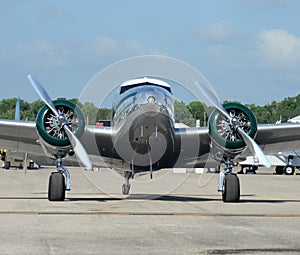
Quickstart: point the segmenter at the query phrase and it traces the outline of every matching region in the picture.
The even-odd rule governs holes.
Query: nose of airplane
[[[139,111],[147,116],[152,117],[156,116],[160,114],[172,115],[172,110],[170,106],[172,105],[171,99],[163,88],[158,87],[149,85],[139,89],[137,96],[136,94],[135,104],[139,107],[136,107]]]

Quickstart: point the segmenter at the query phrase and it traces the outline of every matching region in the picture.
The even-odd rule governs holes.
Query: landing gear
[[[122,186],[122,194],[124,195],[128,195],[130,190],[131,185],[129,184],[129,180],[133,175],[132,176],[132,172],[129,171],[125,171],[124,174],[125,182]]]
[[[276,166],[275,169],[276,174],[278,175],[282,175],[284,172],[284,167],[282,166]]]
[[[49,180],[48,193],[48,200],[51,201],[63,201],[65,198],[65,179],[62,173],[58,172],[53,172],[50,176]]]
[[[240,188],[239,181],[238,177],[234,174],[230,173],[232,174],[229,174],[225,175],[223,182],[223,187],[222,198],[223,202],[239,202],[240,198]]]
[[[62,167],[62,161],[61,157],[58,157],[56,163],[57,161],[57,169],[56,171],[51,173],[49,180],[48,193],[48,200],[51,201],[64,201],[65,197],[65,190],[69,191],[70,189],[70,176],[69,171],[65,168]],[[66,176],[66,181],[65,179]]]
[[[293,175],[295,172],[295,167],[292,165],[294,157],[293,155],[289,155],[288,158],[288,162],[286,166],[284,166],[283,171],[286,175]]]
[[[128,195],[130,190],[131,185],[129,184],[124,183],[122,186],[122,194],[124,195]]]
[[[295,167],[291,165],[288,165],[284,166],[277,166],[275,167],[275,171],[277,175],[283,175],[285,173],[287,175],[293,175],[295,172]]]
[[[9,161],[5,161],[4,163],[4,167],[3,168],[7,170],[11,169],[10,168],[10,164],[11,165]]]
[[[290,165],[286,165],[288,166],[285,166],[283,170],[286,175],[293,175],[295,171],[295,167]]]
[[[225,161],[225,165],[226,165],[225,169],[223,170],[219,173],[218,184],[218,191],[223,193],[222,194],[222,198],[223,202],[239,202],[240,198],[240,187],[239,180],[237,176],[237,175],[232,173],[232,163],[233,163],[232,159],[229,159]]]

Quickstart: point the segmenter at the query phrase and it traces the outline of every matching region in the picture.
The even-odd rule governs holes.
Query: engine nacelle
[[[58,156],[63,157],[68,153],[72,153],[72,147],[69,139],[63,127],[60,123],[56,115],[45,105],[38,113],[36,119],[36,125],[38,134],[40,138],[40,142],[46,152],[56,157]],[[77,137],[81,136],[84,130],[85,124],[85,120],[84,116],[82,112],[73,102],[65,100],[54,100],[53,103],[60,114],[64,114],[66,122],[70,127],[72,131]]]
[[[227,157],[233,158],[242,153],[246,146],[244,141],[230,120],[218,111],[218,110],[214,110],[211,115],[209,121],[209,135],[211,139],[211,144],[213,156],[216,160],[221,160]],[[250,109],[243,105],[239,103],[232,102],[222,105],[233,119],[234,116],[238,126],[242,128],[248,135],[254,139],[257,133],[257,123],[256,118]]]

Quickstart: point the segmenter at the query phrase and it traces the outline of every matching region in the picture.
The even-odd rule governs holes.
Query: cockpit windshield
[[[143,77],[145,78],[138,78],[130,80],[127,81],[122,83],[120,86],[120,94],[122,94],[127,91],[133,88],[135,88],[141,86],[146,86],[148,85],[160,87],[166,90],[170,93],[172,94],[171,87],[168,83],[162,80],[153,78]]]
[[[157,84],[150,83],[148,82],[143,82],[145,83],[134,84],[125,86],[121,86],[120,90],[120,94],[121,94],[128,90],[136,87],[148,85],[157,86],[167,90],[170,94],[171,92],[172,94],[171,89],[172,88],[164,86]]]

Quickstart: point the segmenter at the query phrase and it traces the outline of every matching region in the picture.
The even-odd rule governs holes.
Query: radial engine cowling
[[[72,153],[72,147],[70,143],[69,139],[61,123],[56,115],[45,105],[38,113],[36,119],[36,125],[38,134],[40,138],[40,142],[47,153],[49,153],[53,156],[57,157],[58,156],[64,157],[68,153]],[[85,125],[85,121],[84,116],[82,112],[73,102],[65,100],[54,100],[53,103],[60,114],[63,114],[66,124],[69,125],[72,131],[77,137],[81,136],[84,130]]]
[[[233,102],[231,103],[227,103],[223,105],[225,109],[229,114],[231,118],[231,121],[225,116],[218,111],[219,110],[214,110],[211,115],[209,121],[209,135],[211,139],[211,145],[214,159],[221,160],[228,157],[233,158],[242,153],[246,146],[244,141],[236,129],[236,125],[237,126],[241,127],[248,135],[254,139],[257,133],[257,123],[256,118],[250,109],[243,105],[238,103]]]

